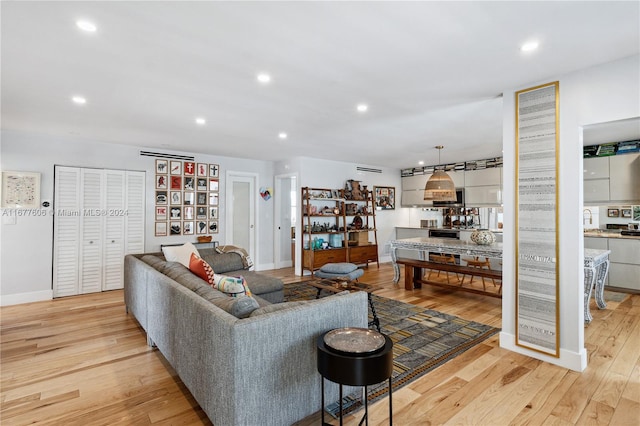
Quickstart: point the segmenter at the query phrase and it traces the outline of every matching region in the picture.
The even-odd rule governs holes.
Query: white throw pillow
[[[189,268],[191,256],[193,252],[196,256],[200,257],[199,253],[196,248],[192,243],[188,242],[180,246],[168,246],[162,247],[162,251],[165,257],[166,261],[171,262],[178,262]]]

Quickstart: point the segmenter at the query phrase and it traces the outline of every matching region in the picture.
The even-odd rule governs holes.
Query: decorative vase
[[[489,245],[495,243],[495,235],[490,230],[486,229],[476,229],[471,233],[470,239],[474,242],[479,245]]]

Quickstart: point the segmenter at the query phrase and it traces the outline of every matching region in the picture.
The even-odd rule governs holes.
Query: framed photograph
[[[197,163],[197,176],[202,177],[207,177],[208,175],[208,164],[206,163]]]
[[[209,191],[215,191],[215,192],[219,191],[219,183],[218,179],[209,179]]]
[[[219,165],[217,164],[209,164],[209,177],[213,177],[218,178],[219,176]]]
[[[195,189],[195,178],[193,177],[185,177],[184,180],[184,190],[187,191],[194,191]]]
[[[632,209],[633,220],[636,221],[640,221],[640,206],[633,206]]]
[[[205,192],[197,192],[196,195],[196,204],[199,205],[207,205],[208,200],[207,199],[207,193]]]
[[[209,219],[218,219],[218,207],[210,207],[209,210],[210,214],[209,215]]]
[[[182,177],[180,176],[170,176],[170,189],[173,190],[182,190]]]
[[[214,234],[218,233],[218,221],[216,220],[212,221],[209,221],[209,233]]]
[[[40,208],[40,187],[41,177],[40,173],[34,172],[26,172],[8,171],[2,173],[1,203],[1,207],[7,208],[30,209]]]
[[[610,217],[619,217],[620,215],[620,210],[618,209],[607,209],[607,216]]]
[[[205,178],[197,178],[196,185],[196,189],[199,191],[207,191],[208,188],[207,183],[207,179]]]
[[[395,209],[395,187],[390,187],[374,186],[374,197],[376,209],[381,210],[390,210]]]
[[[195,203],[195,193],[193,192],[185,192],[183,195],[183,204],[186,205],[194,205]]]
[[[197,208],[196,206],[196,219],[207,219],[208,217],[207,211],[207,207],[198,206]],[[206,229],[206,225],[205,223],[205,227]]]
[[[183,194],[179,191],[171,191],[170,194],[170,204],[173,205],[181,205],[182,203],[182,199],[181,194]]]
[[[155,160],[156,168],[156,174],[167,174],[168,170],[168,160],[157,159]]]
[[[192,220],[195,218],[194,207],[192,206],[186,206],[184,207],[183,208],[183,220]]]
[[[196,234],[207,234],[207,221],[205,220],[198,220],[197,222],[196,220],[195,228]]]
[[[170,218],[172,220],[178,220],[182,218],[182,208],[178,206],[172,206],[169,208]]]
[[[196,166],[194,162],[185,162],[184,165],[184,175],[194,176],[196,173]]]
[[[156,191],[155,194],[155,199],[156,197],[155,203],[158,205],[166,205],[168,204],[167,191]]]
[[[219,193],[215,192],[217,193],[209,193],[209,205],[213,206],[217,206],[219,201]]]
[[[178,221],[171,221],[170,224],[170,235],[181,235],[182,231],[182,225],[181,227],[182,222]]]
[[[167,219],[167,207],[165,206],[156,206],[155,220],[160,221],[168,220]]]
[[[170,174],[173,175],[182,175],[182,162],[180,161],[173,161],[173,159],[170,163]]]
[[[156,178],[156,189],[167,189],[167,176],[165,175],[157,175]]]
[[[156,222],[155,225],[155,236],[167,236],[167,222]]]
[[[183,223],[183,230],[182,228],[183,235],[193,235],[194,233],[194,222],[192,221],[186,221],[184,222]]]
[[[622,209],[621,210],[621,217],[626,218],[632,218],[632,209],[630,208],[624,208]]]

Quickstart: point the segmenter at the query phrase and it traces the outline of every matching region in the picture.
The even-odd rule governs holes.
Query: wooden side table
[[[393,341],[387,336],[369,329],[360,329],[370,333],[375,333],[384,338],[384,345],[378,350],[371,352],[349,352],[336,350],[328,345],[325,341],[325,336],[329,333],[341,330],[352,330],[347,328],[328,331],[317,338],[317,368],[322,377],[321,382],[321,424],[325,426],[324,417],[325,412],[324,381],[326,379],[339,384],[339,397],[340,425],[343,425],[343,385],[358,386],[364,386],[364,395],[365,413],[359,424],[366,422],[368,426],[368,411],[367,386],[379,383],[388,379],[389,416],[392,425],[392,388],[393,356]]]

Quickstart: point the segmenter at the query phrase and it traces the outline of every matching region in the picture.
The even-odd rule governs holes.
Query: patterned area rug
[[[500,329],[413,305],[372,294],[373,302],[380,321],[382,333],[387,335],[394,341],[394,365],[392,379],[392,385],[394,391],[418,378],[500,331]],[[284,285],[285,299],[289,301],[314,299],[317,293],[316,289],[301,282]],[[370,404],[387,395],[388,380],[378,385],[369,386],[367,398]],[[361,392],[343,398],[344,415],[362,408]],[[338,416],[339,404],[336,402],[327,407],[327,411],[334,416]],[[328,295],[323,292],[320,297]]]

